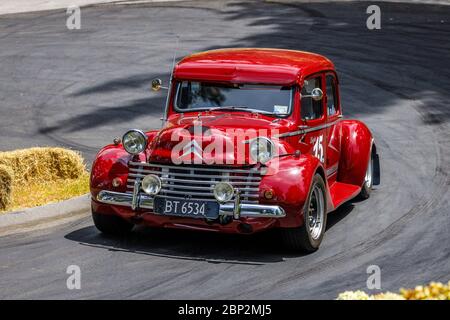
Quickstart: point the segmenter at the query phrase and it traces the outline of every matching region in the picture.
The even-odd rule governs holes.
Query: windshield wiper
[[[248,108],[249,107],[241,106],[221,106],[219,107],[213,107],[208,109],[209,111],[222,110],[247,110]]]
[[[219,107],[215,107],[207,109],[210,111],[223,110],[231,110],[244,111],[257,113],[268,114],[273,114],[271,113],[266,111],[255,109],[249,109],[248,107],[244,106],[223,106]]]

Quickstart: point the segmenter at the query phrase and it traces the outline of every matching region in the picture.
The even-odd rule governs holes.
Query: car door
[[[340,127],[338,123],[341,116],[341,111],[339,98],[337,78],[333,72],[330,72],[325,75],[325,84],[326,90],[324,91],[325,95],[323,100],[326,105],[326,135],[325,165],[327,178],[329,185],[332,185],[336,180],[339,163],[341,145],[340,147]]]
[[[298,136],[296,143],[299,149],[303,154],[308,153],[313,155],[319,159],[325,165],[326,153],[325,145],[326,141],[326,130],[325,126],[326,120],[324,102],[323,100],[313,100],[310,96],[314,88],[320,88],[323,92],[324,82],[324,74],[317,74],[304,80],[301,90],[300,101],[300,115],[299,128],[303,133]]]

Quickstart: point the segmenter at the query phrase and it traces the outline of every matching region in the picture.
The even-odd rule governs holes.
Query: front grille
[[[255,168],[230,168],[207,166],[166,165],[147,163],[133,162],[129,162],[129,173],[127,183],[127,192],[132,193],[136,179],[141,179],[149,174],[154,174],[159,176],[162,182],[162,187],[158,196],[184,199],[187,197],[192,199],[205,200],[214,200],[213,189],[217,182],[228,182],[236,188],[240,190],[242,203],[258,203],[259,191],[259,186],[261,178],[260,172]]]

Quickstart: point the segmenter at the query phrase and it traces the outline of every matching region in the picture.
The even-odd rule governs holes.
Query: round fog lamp
[[[234,190],[232,185],[229,183],[224,182],[220,182],[215,185],[214,192],[214,196],[217,201],[222,202],[220,203],[226,202],[231,200],[234,194]]]
[[[148,175],[143,178],[143,179],[141,183],[141,187],[144,192],[150,195],[154,195],[158,194],[161,189],[161,181],[159,177],[155,175]]]

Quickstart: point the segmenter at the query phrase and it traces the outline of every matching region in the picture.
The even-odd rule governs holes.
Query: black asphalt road
[[[366,29],[366,3],[295,4],[285,5],[257,2],[198,2],[166,5],[102,6],[82,9],[82,30],[72,31],[65,28],[65,11],[0,16],[0,150],[37,145],[61,145],[81,150],[88,161],[92,160],[97,149],[132,127],[147,129],[158,127],[164,100],[163,92],[155,96],[147,90],[151,79],[157,76],[167,79],[174,50],[180,56],[196,51],[220,47],[274,47],[306,50],[323,54],[334,60],[341,78],[341,93],[345,115],[365,121],[374,132],[382,161],[382,183],[367,201],[349,203],[329,217],[329,227],[319,252],[308,255],[295,254],[283,250],[273,232],[251,236],[234,236],[165,230],[138,230],[125,239],[102,237],[92,225],[89,217],[50,229],[0,238],[0,298],[54,298],[59,299],[82,298],[284,298],[335,298],[339,292],[350,289],[366,289],[367,266],[378,265],[381,269],[382,290],[397,291],[399,287],[409,287],[434,280],[447,282],[450,278],[450,178],[450,23],[450,6],[393,4],[381,3],[382,30]],[[82,274],[81,290],[68,290],[66,268],[73,264],[80,266]]]

